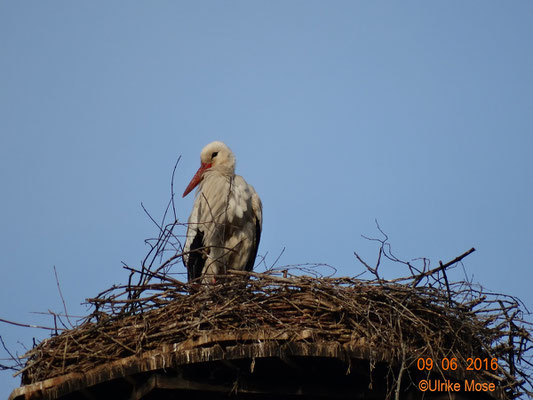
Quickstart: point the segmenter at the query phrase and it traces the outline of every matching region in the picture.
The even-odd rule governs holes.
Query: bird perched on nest
[[[214,281],[216,275],[225,274],[227,269],[252,271],[259,244],[262,226],[262,206],[261,201],[255,190],[240,176],[235,174],[235,158],[228,146],[218,140],[204,147],[200,156],[201,165],[183,193],[183,198],[199,185],[189,220],[183,260],[188,272],[188,281],[203,277],[202,281]]]

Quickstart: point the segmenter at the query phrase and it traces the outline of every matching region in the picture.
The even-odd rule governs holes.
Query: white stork
[[[200,156],[201,165],[183,193],[183,198],[199,184],[189,221],[183,259],[188,271],[188,281],[211,275],[213,281],[214,276],[225,273],[227,269],[252,271],[259,244],[262,226],[262,206],[261,201],[255,190],[240,176],[235,174],[235,158],[228,146],[217,140],[204,147]]]

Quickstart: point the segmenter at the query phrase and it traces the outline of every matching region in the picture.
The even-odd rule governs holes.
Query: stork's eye
[[[213,152],[212,154],[212,158],[216,157],[218,154],[218,152]]]

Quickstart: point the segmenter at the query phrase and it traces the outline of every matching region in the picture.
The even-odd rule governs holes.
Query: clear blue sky
[[[140,201],[157,217],[161,216],[169,196],[170,173],[179,154],[183,156],[174,181],[180,195],[199,165],[200,148],[212,140],[224,140],[237,155],[237,171],[255,186],[264,204],[264,229],[259,252],[271,263],[285,247],[280,264],[326,262],[338,268],[338,275],[355,275],[363,270],[352,255],[354,250],[370,258],[376,254],[375,246],[360,235],[379,236],[373,220],[378,220],[400,258],[429,257],[436,266],[475,246],[477,251],[464,261],[468,273],[489,290],[517,295],[532,309],[533,165],[533,2],[525,1],[370,2],[366,1],[305,1],[156,1],[4,1],[0,3],[0,233],[1,267],[0,318],[51,325],[51,319],[31,312],[62,311],[53,271],[56,266],[70,314],[82,316],[89,310],[79,303],[114,284],[128,280],[120,261],[137,266],[147,249],[142,240],[157,233],[142,211]],[[0,324],[0,334],[11,349],[20,353],[36,339],[47,337],[45,332]],[[0,398],[5,398],[20,381],[0,372]],[[194,196],[176,200],[180,219],[187,220]],[[462,278],[462,271],[455,270],[453,278]]]

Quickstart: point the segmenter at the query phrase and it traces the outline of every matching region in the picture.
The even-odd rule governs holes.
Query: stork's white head
[[[204,174],[208,171],[216,171],[225,175],[233,175],[235,168],[235,158],[229,147],[221,141],[215,141],[203,147],[200,157],[201,165],[189,184],[184,193],[183,198],[189,193],[202,181]]]

